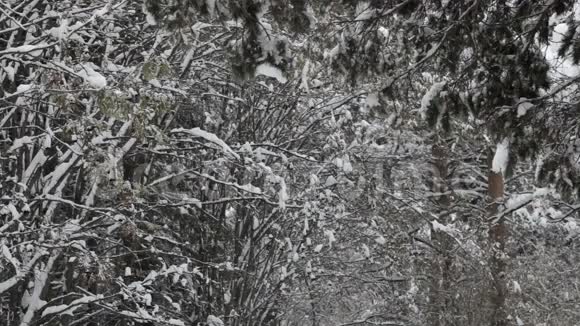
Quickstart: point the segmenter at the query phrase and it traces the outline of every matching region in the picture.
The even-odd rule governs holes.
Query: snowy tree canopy
[[[580,3],[571,0],[345,1],[291,0],[0,0],[0,325],[207,325],[211,326],[296,325],[572,325],[578,321],[580,275],[578,265],[580,179],[578,126],[580,39],[578,33]]]

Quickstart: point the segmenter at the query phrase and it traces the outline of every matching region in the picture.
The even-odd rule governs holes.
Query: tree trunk
[[[432,276],[430,290],[430,304],[431,310],[429,316],[429,325],[438,326],[446,325],[450,308],[449,291],[450,286],[451,268],[453,261],[451,253],[453,244],[449,235],[442,231],[432,227],[432,242],[437,251],[435,253],[431,265]],[[432,147],[433,184],[432,189],[433,193],[437,195],[438,211],[438,222],[445,225],[448,224],[448,209],[450,202],[449,195],[445,193],[449,190],[447,186],[448,170],[448,150],[446,144],[440,140]]]
[[[504,326],[508,325],[506,303],[507,288],[506,279],[506,273],[505,246],[507,239],[507,227],[503,218],[493,222],[489,230],[489,237],[491,249],[490,266],[493,287],[493,291],[490,296],[490,302],[492,307],[491,326]],[[488,194],[490,200],[488,212],[490,217],[499,213],[499,203],[502,199],[504,194],[504,176],[502,172],[494,172],[492,168],[492,162],[495,152],[490,149],[489,156]]]

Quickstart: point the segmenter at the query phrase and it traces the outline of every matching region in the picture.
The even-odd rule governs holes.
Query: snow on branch
[[[8,290],[19,283],[26,275],[27,273],[31,271],[39,259],[47,255],[47,251],[41,250],[36,253],[29,261],[24,268],[17,272],[17,274],[7,280],[0,282],[0,294]]]
[[[217,145],[221,147],[224,152],[232,156],[237,159],[240,159],[240,156],[236,153],[221,139],[216,135],[196,127],[197,128],[190,129],[178,128],[171,130],[171,133],[185,133],[190,135],[196,137],[202,138]]]
[[[81,298],[75,300],[68,304],[59,305],[55,306],[51,306],[44,309],[42,313],[42,317],[49,315],[56,314],[68,314],[72,315],[76,309],[78,309],[81,305],[91,303],[102,299],[105,297],[101,294],[99,295],[85,296]]]

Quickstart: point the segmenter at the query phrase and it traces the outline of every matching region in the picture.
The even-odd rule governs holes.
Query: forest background
[[[0,325],[236,325],[343,325],[575,325],[580,320],[579,187],[579,111],[580,9],[573,0],[373,0],[367,1],[267,0],[0,0]]]

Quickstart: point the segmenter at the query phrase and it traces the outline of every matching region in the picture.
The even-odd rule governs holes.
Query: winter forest
[[[0,0],[0,326],[373,326],[580,326],[580,2],[571,0]]]

